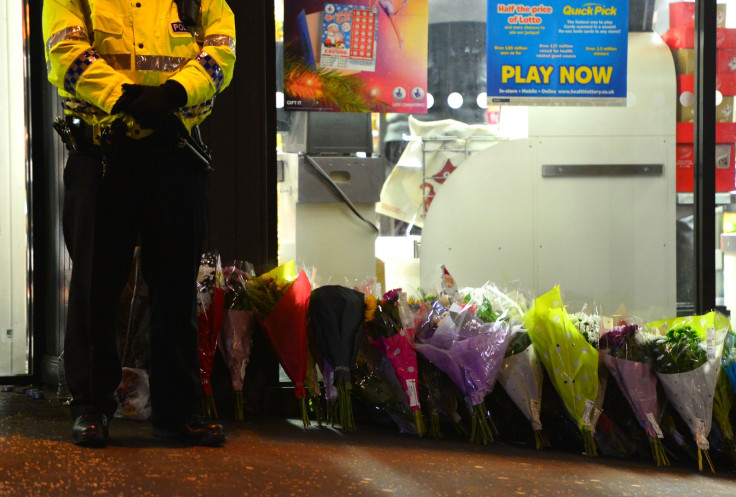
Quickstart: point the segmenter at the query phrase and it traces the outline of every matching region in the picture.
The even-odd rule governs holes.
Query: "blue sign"
[[[489,105],[626,105],[627,83],[628,20],[629,0],[611,0],[595,2],[579,0],[558,1],[527,1],[508,3],[489,1],[487,15],[487,93]]]

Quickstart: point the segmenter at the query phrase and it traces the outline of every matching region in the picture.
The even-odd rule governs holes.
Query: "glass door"
[[[0,141],[0,283],[0,377],[30,374],[30,344],[29,309],[30,297],[29,274],[29,199],[28,195],[29,163],[26,120],[27,113],[25,64],[26,58],[26,25],[22,0],[11,0],[0,6],[0,24],[5,35],[0,38],[0,66],[4,67],[4,82],[0,87]]]
[[[380,162],[380,194],[370,214],[380,232],[372,249],[376,264],[375,275],[386,290],[400,286],[412,294],[431,293],[441,285],[441,265],[445,265],[460,286],[477,287],[488,281],[516,287],[537,296],[558,283],[578,305],[597,305],[600,312],[610,316],[621,306],[649,321],[695,312],[698,287],[695,268],[700,223],[695,220],[698,203],[693,181],[695,78],[694,3],[663,0],[632,0],[629,4],[628,30],[628,93],[625,106],[611,107],[487,105],[486,92],[488,70],[486,46],[502,39],[486,26],[488,3],[484,0],[428,0],[427,113],[373,113],[370,123],[374,141],[371,155]],[[725,85],[716,93],[716,146],[713,167],[716,177],[715,207],[708,211],[714,222],[707,259],[716,263],[708,278],[715,286],[715,304],[726,310],[729,290],[732,243],[722,232],[733,231],[734,143],[723,130],[734,124],[734,99]],[[314,205],[302,206],[292,194],[301,183],[287,174],[281,176],[279,219],[279,253],[297,254],[297,265],[314,266],[314,260],[299,260],[300,247],[323,250],[326,231],[319,231],[319,214]],[[279,140],[281,146],[292,138],[294,116],[308,112],[284,111],[284,102],[294,97],[283,89],[282,60],[277,57],[277,96]],[[324,9],[327,2],[276,0],[277,52],[283,54],[282,24],[298,20],[283,18],[284,2],[303,4],[307,15]],[[736,1],[717,4],[719,36],[729,34],[736,18]],[[731,81],[728,55],[736,50],[727,36],[719,49],[720,81]],[[334,236],[347,247],[364,247],[369,236],[344,230]],[[325,267],[315,267],[323,282],[346,284],[345,272],[333,274]],[[408,30],[410,9],[397,10],[389,21]],[[281,147],[281,171],[296,171],[299,166],[289,167],[289,151]],[[299,212],[308,211],[311,228],[301,237]],[[323,113],[320,123],[338,119],[338,113]],[[342,252],[344,260],[363,253],[357,249]],[[338,206],[324,207],[328,220]]]

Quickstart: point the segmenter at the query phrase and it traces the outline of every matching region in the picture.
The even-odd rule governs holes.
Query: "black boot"
[[[176,422],[164,423],[156,423],[153,427],[153,433],[154,437],[166,439],[173,439],[186,442],[192,445],[209,446],[221,445],[225,440],[224,430],[222,425],[215,423],[209,423],[199,416],[194,416],[186,420]]]
[[[85,414],[77,417],[74,421],[72,432],[72,437],[73,441],[76,445],[90,447],[104,447],[108,444],[109,430],[109,421],[106,415]]]

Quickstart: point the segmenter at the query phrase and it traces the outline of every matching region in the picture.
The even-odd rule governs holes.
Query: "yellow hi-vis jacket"
[[[180,21],[176,3],[172,0],[45,0],[43,10],[43,28],[49,81],[58,88],[65,114],[75,116],[96,127],[108,125],[117,118],[123,117],[131,130],[138,127],[130,116],[109,114],[123,92],[123,83],[157,86],[172,78],[183,86],[188,96],[187,104],[175,112],[188,128],[201,122],[210,114],[216,95],[231,83],[235,59],[235,26],[233,13],[225,0],[202,0],[199,24],[190,31]]]

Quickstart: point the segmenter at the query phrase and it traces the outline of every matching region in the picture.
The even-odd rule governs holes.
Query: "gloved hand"
[[[170,80],[159,86],[149,86],[133,84],[122,84],[123,94],[113,107],[112,114],[123,112],[130,114],[143,128],[157,129],[161,127],[165,122],[168,115],[172,113],[176,108],[186,105],[187,99],[186,91],[182,85],[172,80]]]

